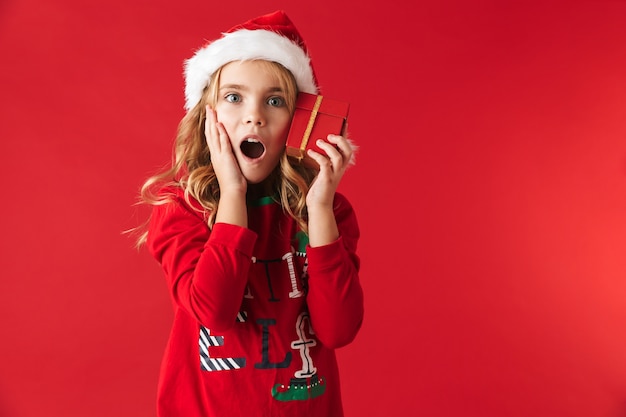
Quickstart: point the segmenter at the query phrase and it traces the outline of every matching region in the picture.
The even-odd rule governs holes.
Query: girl
[[[174,305],[174,322],[161,370],[158,392],[158,415],[162,417],[251,416],[343,416],[339,377],[334,350],[353,341],[363,319],[363,297],[358,275],[359,259],[356,253],[359,230],[351,204],[336,189],[353,156],[352,144],[343,136],[330,135],[317,143],[325,153],[309,151],[309,156],[319,164],[319,172],[306,168],[285,154],[285,145],[298,91],[318,93],[317,82],[303,41],[287,15],[280,11],[234,26],[219,39],[198,50],[185,66],[186,113],[179,126],[172,168],[148,180],[142,188],[142,198],[154,206],[147,233],[141,240],[164,269]]]

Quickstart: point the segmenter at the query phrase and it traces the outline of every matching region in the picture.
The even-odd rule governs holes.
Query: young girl
[[[158,397],[158,415],[162,417],[253,416],[313,416],[338,417],[343,415],[338,370],[334,350],[353,341],[363,319],[363,297],[359,279],[359,259],[356,253],[359,230],[351,204],[335,190],[353,157],[353,149],[347,138],[331,134],[317,142],[323,153],[309,151],[309,156],[319,164],[319,172],[299,164],[284,152],[297,92],[318,93],[315,75],[301,37],[287,16],[280,11],[240,24],[197,51],[185,65],[186,114],[179,126],[172,168],[148,180],[142,189],[143,199],[154,206],[145,241],[150,252],[163,267],[175,308],[174,321],[161,370]]]

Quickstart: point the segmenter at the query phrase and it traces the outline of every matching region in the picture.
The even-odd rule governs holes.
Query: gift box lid
[[[349,110],[349,103],[324,97],[323,97],[318,110],[319,113],[327,114],[337,116],[342,118],[346,118]],[[316,102],[320,96],[312,94],[299,92],[296,101],[296,108],[312,111],[316,104]]]

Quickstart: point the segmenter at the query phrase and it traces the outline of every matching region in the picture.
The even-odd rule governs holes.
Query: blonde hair
[[[222,66],[212,75],[210,84],[205,88],[201,100],[183,118],[179,124],[173,151],[173,160],[170,167],[146,180],[140,190],[140,203],[152,205],[162,205],[171,201],[172,195],[162,191],[164,187],[175,187],[183,189],[186,201],[190,204],[190,198],[197,200],[206,213],[208,226],[212,228],[219,203],[220,193],[218,181],[213,169],[204,131],[207,103],[213,108],[218,98],[218,90]],[[295,220],[303,231],[307,232],[306,195],[316,172],[303,166],[295,159],[283,153],[279,164],[268,179],[275,194],[274,198],[280,203],[286,213]],[[297,88],[293,75],[281,64],[269,61],[259,60],[267,69],[277,76],[281,88],[284,92],[290,114],[294,113]],[[146,223],[144,224],[137,240],[137,246],[141,246],[147,239]]]

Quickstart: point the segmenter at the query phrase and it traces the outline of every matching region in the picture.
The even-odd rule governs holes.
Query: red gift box
[[[316,144],[317,139],[326,140],[328,134],[334,134],[339,135],[343,134],[347,120],[349,107],[348,103],[327,98],[320,95],[309,94],[300,92],[297,97],[296,106],[287,140],[286,147],[287,154],[294,157],[306,166],[319,169],[318,164],[311,158],[307,156],[306,150],[311,149],[325,155],[325,151],[321,150]]]

